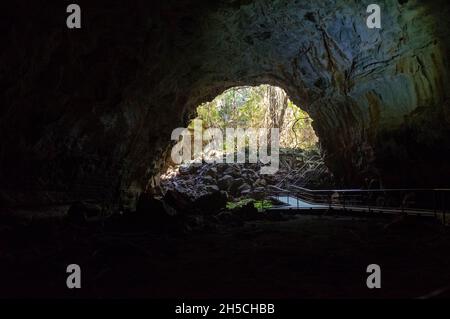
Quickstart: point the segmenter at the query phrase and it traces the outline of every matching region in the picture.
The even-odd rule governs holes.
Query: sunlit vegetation
[[[254,207],[260,211],[264,211],[264,210],[272,208],[273,206],[272,202],[268,200],[259,200],[254,202]]]
[[[271,201],[267,200],[257,200],[250,198],[245,198],[238,201],[231,201],[227,203],[226,208],[230,210],[239,209],[244,207],[248,205],[249,204],[253,204],[254,207],[259,211],[263,211],[267,209],[269,209],[273,207],[273,203]]]
[[[205,128],[262,128],[279,128],[280,132],[280,145],[282,148],[311,149],[316,148],[318,139],[312,127],[312,120],[307,113],[293,103],[282,89],[277,87],[265,85],[254,87],[236,87],[228,90],[216,97],[213,101],[200,105],[197,110],[198,115],[198,119],[202,120]]]

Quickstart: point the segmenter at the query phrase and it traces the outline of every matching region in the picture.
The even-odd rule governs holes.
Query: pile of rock
[[[234,199],[242,197],[263,198],[267,185],[272,184],[276,181],[273,176],[259,174],[260,168],[258,164],[210,164],[204,163],[202,164],[183,165],[169,172],[169,175],[163,176],[161,184],[164,192],[177,192],[185,194],[191,198],[195,202],[209,194],[221,193],[223,197],[230,199]]]
[[[297,150],[282,151],[280,153],[280,166],[278,172],[273,175],[266,175],[260,174],[262,164],[225,164],[193,163],[170,168],[161,179],[161,185],[164,193],[169,191],[182,193],[189,197],[191,201],[196,202],[202,197],[202,202],[210,195],[220,193],[222,199],[235,200],[243,197],[257,199],[265,198],[269,185],[288,189],[292,185],[314,188],[329,187],[333,184],[332,175],[323,163],[323,161],[317,152],[309,153]]]

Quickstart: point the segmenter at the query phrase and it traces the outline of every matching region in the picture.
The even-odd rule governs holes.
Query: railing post
[[[446,205],[447,203],[446,196],[442,196],[443,198],[443,202],[444,202],[442,206],[443,212],[443,223],[445,227],[446,224],[446,219],[447,205]]]
[[[404,214],[404,201],[405,197],[404,192],[401,192],[401,206],[402,214]]]
[[[329,210],[331,210],[332,200],[332,194],[330,193],[328,197],[329,205]]]
[[[433,200],[434,204],[433,202],[434,208],[434,218],[437,218],[437,191],[435,190],[433,190]]]

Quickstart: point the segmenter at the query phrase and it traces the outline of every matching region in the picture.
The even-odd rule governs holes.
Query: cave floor
[[[439,297],[449,297],[450,276],[450,232],[435,222],[410,218],[393,223],[391,218],[367,219],[347,217],[302,215],[286,218],[280,221],[261,220],[245,222],[239,225],[211,227],[208,231],[182,232],[163,232],[109,228],[100,225],[76,226],[67,224],[63,219],[54,216],[40,219],[6,219],[0,223],[0,297],[61,298],[222,298],[414,298],[428,295],[440,290]],[[80,265],[82,272],[82,288],[77,290],[66,289],[66,266],[74,263]],[[382,272],[382,289],[369,290],[366,285],[366,269],[369,264],[380,264]]]

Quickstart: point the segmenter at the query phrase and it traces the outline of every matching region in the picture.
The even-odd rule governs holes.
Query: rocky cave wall
[[[0,200],[7,205],[89,199],[132,205],[138,195],[158,183],[159,168],[169,145],[171,130],[184,126],[193,117],[198,104],[212,99],[227,88],[240,85],[274,84],[284,88],[295,102],[309,113],[325,153],[327,164],[345,186],[359,185],[367,177],[378,176],[386,186],[448,186],[450,168],[446,160],[450,154],[449,67],[448,5],[444,1],[386,0],[377,2],[382,8],[382,29],[368,29],[366,25],[366,3],[359,1],[341,1],[237,0],[209,1],[195,0],[150,2],[137,1],[79,1],[82,11],[82,30],[68,30],[65,24],[67,3],[54,4],[42,1],[3,9],[1,22],[6,48],[1,53],[0,134]]]

